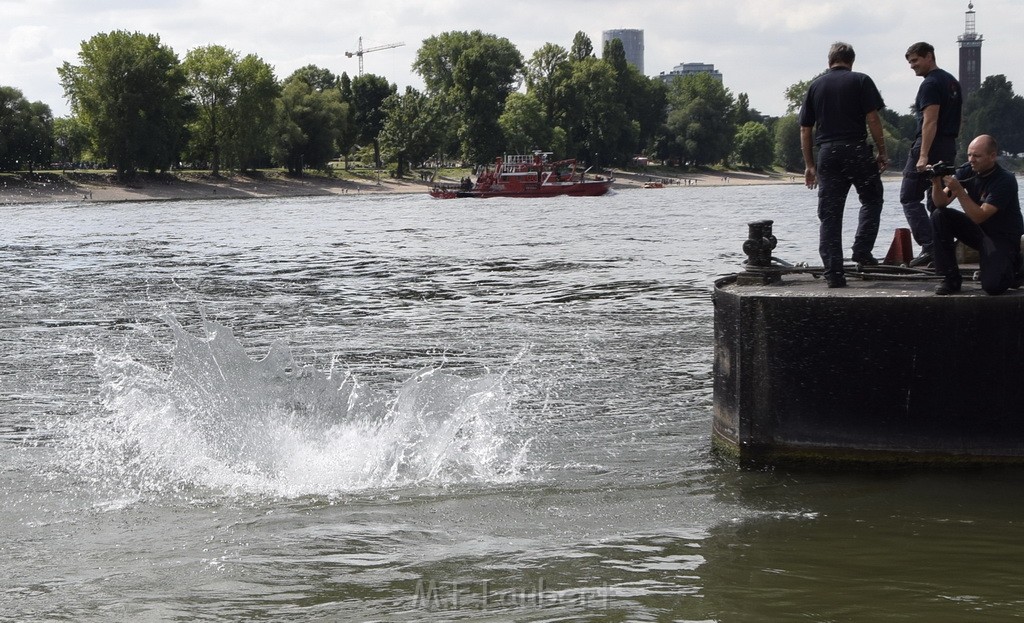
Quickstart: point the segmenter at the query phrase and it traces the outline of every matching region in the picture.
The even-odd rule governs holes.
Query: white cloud
[[[309,63],[354,76],[358,71],[357,59],[344,57],[344,51],[354,51],[360,36],[368,46],[403,41],[405,46],[365,55],[366,71],[379,74],[400,85],[423,86],[410,67],[423,40],[447,30],[481,30],[508,38],[527,58],[546,41],[569,47],[576,31],[585,31],[599,47],[602,29],[640,28],[645,30],[646,72],[653,76],[682,62],[698,61],[716,64],[732,93],[748,92],[752,106],[770,114],[781,114],[786,106],[781,93],[792,83],[813,76],[824,67],[828,45],[837,40],[849,41],[858,51],[857,69],[873,75],[889,105],[902,113],[913,99],[920,81],[906,67],[903,55],[908,44],[923,39],[935,44],[940,66],[957,71],[956,36],[963,31],[966,2],[959,0],[933,0],[926,5],[886,1],[869,3],[862,0],[652,0],[640,3],[617,0],[520,0],[514,6],[468,0],[294,0],[290,2],[253,2],[249,0],[164,0],[159,3],[118,0],[37,0],[0,2],[0,84],[21,89],[31,99],[47,102],[57,115],[68,114],[55,68],[65,61],[76,63],[80,43],[98,33],[119,29],[157,34],[183,58],[190,48],[217,43],[243,54],[255,53],[272,65],[280,78]],[[1024,92],[1020,37],[1024,24],[1021,0],[983,0],[976,3],[978,31],[984,35],[983,74],[1004,74]]]
[[[41,60],[49,60],[52,56],[52,49],[49,41],[52,35],[47,27],[27,25],[16,27],[11,31],[7,39],[5,56],[13,62],[18,63],[29,63]]]
[[[765,33],[779,32],[793,34],[809,32],[829,26],[846,11],[841,3],[809,2],[785,2],[778,0],[745,0],[736,6],[734,13],[736,22],[754,31]]]

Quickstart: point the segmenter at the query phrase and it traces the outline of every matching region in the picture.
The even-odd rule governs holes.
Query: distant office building
[[[957,38],[960,50],[959,55],[959,80],[964,98],[977,91],[981,84],[981,52],[983,37],[975,32],[975,12],[971,1],[965,16],[965,32]]]
[[[644,73],[644,31],[641,29],[617,29],[603,31],[602,36],[602,51],[605,44],[615,39],[621,40],[624,49],[626,61],[631,64],[642,74]]]
[[[671,81],[678,77],[702,73],[706,73],[710,75],[719,82],[723,82],[723,75],[716,69],[713,64],[697,63],[684,63],[678,65],[668,72],[661,72],[658,77],[660,79],[668,85]]]

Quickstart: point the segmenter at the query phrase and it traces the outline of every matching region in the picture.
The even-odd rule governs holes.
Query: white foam
[[[332,495],[358,491],[471,482],[510,482],[522,478],[529,441],[520,435],[503,377],[492,373],[466,379],[439,368],[424,369],[396,387],[376,389],[358,381],[353,373],[324,372],[297,366],[287,346],[276,342],[262,361],[250,360],[228,327],[207,321],[199,338],[167,318],[176,338],[172,370],[168,375],[126,356],[97,355],[97,366],[103,382],[99,412],[67,422],[64,428],[66,462],[99,485],[149,493],[203,487],[232,494],[285,496]]]

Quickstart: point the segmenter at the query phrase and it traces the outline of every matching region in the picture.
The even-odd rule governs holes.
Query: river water
[[[746,471],[711,452],[713,279],[740,267],[747,222],[772,217],[782,259],[817,263],[814,194],[797,185],[623,191],[596,199],[436,201],[420,196],[354,196],[278,200],[5,206],[0,240],[0,621],[266,621],[757,621],[1004,620],[1024,614],[1024,532],[1019,470]],[[883,255],[902,218],[890,183],[877,255]]]

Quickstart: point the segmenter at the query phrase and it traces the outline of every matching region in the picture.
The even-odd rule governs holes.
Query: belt
[[[866,145],[866,140],[831,140],[829,141],[824,141],[818,144],[818,146],[832,145],[851,146],[855,146]]]

